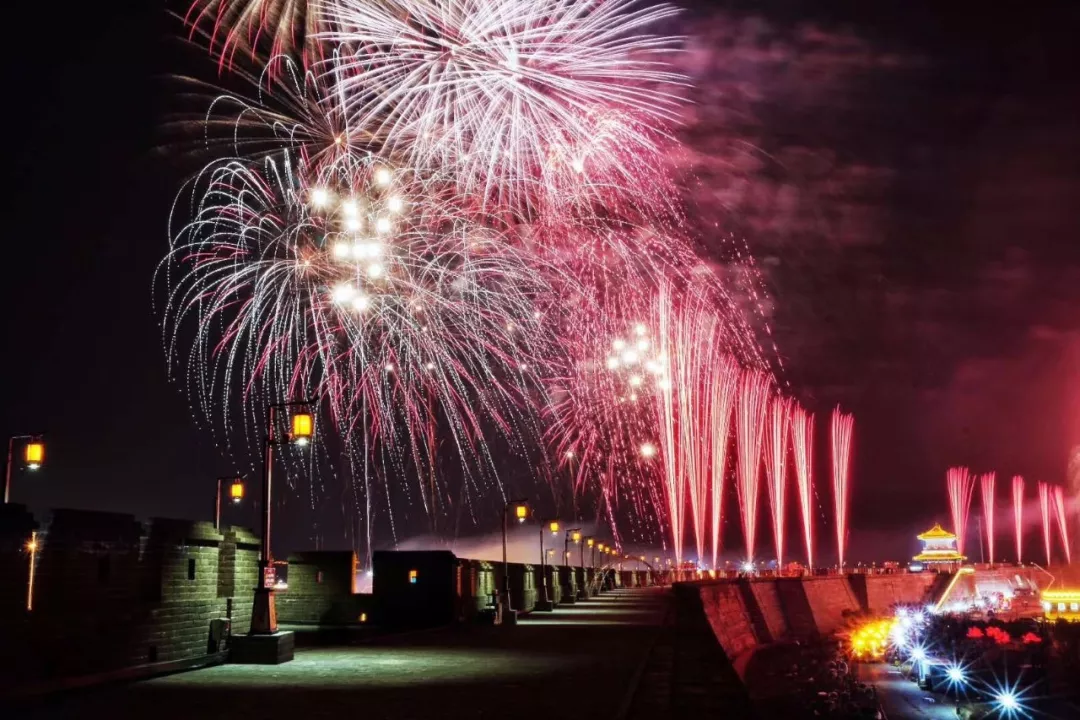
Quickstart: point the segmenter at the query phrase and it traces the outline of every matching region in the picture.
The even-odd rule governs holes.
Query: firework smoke
[[[839,567],[843,570],[847,537],[847,522],[850,470],[854,419],[852,415],[844,413],[838,407],[833,410],[831,421],[831,435],[832,467],[835,524]]]
[[[807,567],[814,568],[813,551],[814,547],[813,486],[813,416],[800,406],[793,410],[791,422],[792,438],[801,514],[804,533],[804,540],[807,558]]]

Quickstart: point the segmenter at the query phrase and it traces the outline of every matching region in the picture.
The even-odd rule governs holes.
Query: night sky
[[[679,61],[695,83],[677,165],[706,248],[732,234],[750,244],[771,295],[766,312],[792,393],[821,416],[837,402],[857,415],[852,533],[855,557],[907,553],[914,532],[947,515],[943,473],[950,463],[1062,483],[1069,448],[1080,440],[1080,61],[1074,38],[1080,7],[1037,3],[1006,12],[989,3],[893,2],[803,3],[721,3],[685,16],[681,30],[692,37]],[[48,471],[15,477],[14,499],[36,508],[77,507],[209,520],[214,477],[233,468],[195,427],[186,397],[167,381],[164,352],[151,301],[151,275],[167,247],[166,219],[179,182],[194,169],[191,157],[163,145],[160,124],[175,107],[177,53],[166,39],[179,26],[151,3],[80,4],[43,22],[37,9],[19,3],[8,12],[12,49],[4,68],[7,186],[2,332],[7,349],[0,389],[3,432],[48,432]],[[309,506],[287,501],[277,526],[294,548],[316,538]],[[346,545],[339,532],[328,533],[323,546]]]

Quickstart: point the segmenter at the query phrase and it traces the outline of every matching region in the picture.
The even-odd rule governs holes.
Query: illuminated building
[[[959,553],[956,546],[957,536],[943,529],[939,524],[935,524],[933,528],[917,536],[923,544],[923,550],[918,555],[914,556],[913,561],[929,565],[952,564],[958,564],[964,560],[964,556]]]
[[[1042,608],[1047,619],[1052,620],[1062,619],[1080,623],[1080,589],[1059,589],[1057,590],[1046,590],[1041,593]]]

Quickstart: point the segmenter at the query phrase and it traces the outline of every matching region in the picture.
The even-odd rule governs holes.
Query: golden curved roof
[[[956,539],[955,535],[943,529],[939,524],[935,524],[931,529],[917,536],[919,540],[935,540]]]

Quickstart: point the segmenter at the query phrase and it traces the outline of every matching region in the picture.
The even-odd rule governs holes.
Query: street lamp
[[[277,633],[276,612],[274,597],[274,576],[271,537],[271,513],[273,452],[276,445],[291,444],[303,448],[311,443],[314,433],[313,417],[309,409],[315,400],[271,404],[268,408],[262,486],[262,531],[260,559],[260,574],[253,607],[250,630],[250,634],[273,634]],[[282,438],[275,432],[279,410],[290,410],[289,431]]]
[[[4,504],[8,504],[10,500],[11,475],[14,462],[14,454],[16,441],[25,441],[23,452],[23,460],[26,470],[36,471],[44,464],[45,452],[45,447],[40,435],[16,435],[10,436],[5,466],[5,475],[3,499]]]
[[[219,530],[221,526],[221,509],[223,490],[223,483],[229,482],[229,499],[232,504],[237,505],[243,500],[245,489],[243,478],[237,477],[219,477],[216,481],[216,493],[214,523],[214,529]]]
[[[525,500],[508,501],[504,506],[502,519],[503,586],[499,606],[504,611],[510,611],[509,578],[507,552],[507,531],[508,517],[512,513],[518,523],[524,523],[529,514],[529,503]]]
[[[548,592],[548,588],[546,580],[546,555],[544,547],[544,539],[545,533],[549,531],[553,536],[557,536],[560,526],[558,521],[553,520],[548,523],[546,527],[542,526],[540,533],[541,578],[541,597],[540,601],[537,605],[538,608],[547,609],[551,609],[551,605]]]

